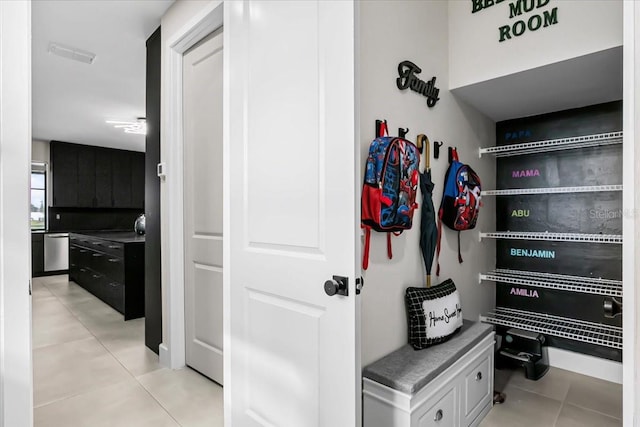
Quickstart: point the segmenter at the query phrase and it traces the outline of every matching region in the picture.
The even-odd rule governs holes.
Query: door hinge
[[[358,295],[360,294],[362,289],[364,286],[364,278],[362,277],[356,278],[356,282],[355,280],[356,286],[356,295]]]
[[[32,293],[32,282],[30,279],[28,285],[29,294],[31,297]]]

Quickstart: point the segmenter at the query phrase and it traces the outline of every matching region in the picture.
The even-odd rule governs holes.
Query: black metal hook
[[[434,142],[434,159],[438,159],[439,157],[440,151],[440,147],[444,144],[443,142],[435,141]]]
[[[404,129],[402,128],[398,128],[398,134],[400,138],[405,138],[407,133],[409,132],[409,128]]]

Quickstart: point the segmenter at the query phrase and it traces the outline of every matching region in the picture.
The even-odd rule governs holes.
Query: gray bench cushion
[[[423,350],[414,350],[410,345],[406,345],[369,365],[363,370],[363,377],[377,382],[399,391],[409,394],[414,394],[445,370],[493,331],[492,325],[464,320],[461,331],[448,341]]]

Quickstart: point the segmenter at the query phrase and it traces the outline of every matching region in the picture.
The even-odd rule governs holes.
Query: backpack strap
[[[460,230],[458,230],[458,257],[459,263],[463,263],[463,260],[461,255],[460,240]]]
[[[441,247],[442,225],[442,210],[440,210],[438,216],[437,236],[436,255],[436,265],[437,263],[436,272],[436,276],[439,276],[440,270],[439,258]]]
[[[370,241],[371,228],[368,226],[364,226],[365,234],[365,240],[363,257],[362,266],[363,270],[367,270],[369,261],[369,257]]]
[[[392,232],[387,232],[387,250],[388,258],[391,259],[392,259],[393,255],[392,252],[391,233]]]

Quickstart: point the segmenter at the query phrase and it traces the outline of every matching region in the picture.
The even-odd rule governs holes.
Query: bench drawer
[[[493,374],[493,366],[491,356],[491,350],[485,352],[482,357],[475,361],[470,368],[465,373],[462,391],[463,417],[467,421],[464,425],[469,425],[470,422],[474,420],[479,413],[492,399],[493,391],[493,382],[492,378]]]
[[[456,409],[455,401],[456,397],[455,388],[450,388],[446,394],[430,407],[427,410],[419,419],[418,424],[419,427],[457,427],[459,424],[456,419],[458,415]]]

